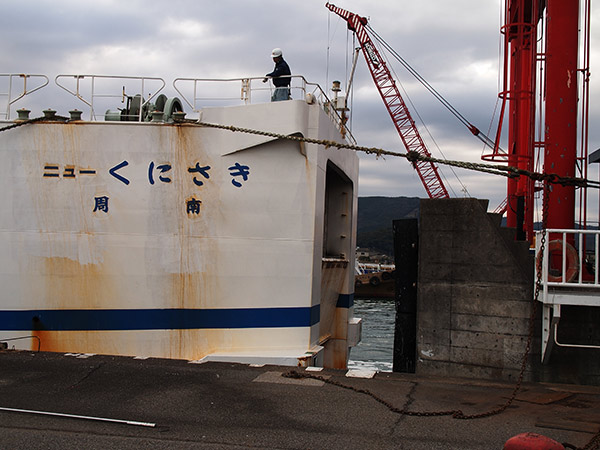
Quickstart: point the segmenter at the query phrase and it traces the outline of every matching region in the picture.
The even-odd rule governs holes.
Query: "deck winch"
[[[156,102],[154,103],[148,101],[144,102],[141,94],[137,94],[133,96],[126,96],[124,93],[124,99],[127,99],[126,107],[122,109],[111,110],[107,110],[104,117],[105,121],[158,121],[155,119],[161,115],[156,113],[162,112],[162,122],[173,122],[173,115],[177,112],[183,112],[183,106],[181,100],[176,97],[169,98],[165,95],[161,94],[156,98]]]

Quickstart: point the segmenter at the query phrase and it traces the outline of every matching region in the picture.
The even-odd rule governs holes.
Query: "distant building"
[[[381,264],[393,264],[393,257],[383,254],[375,252],[368,248],[357,248],[356,253],[356,257],[359,262],[367,262]]]
[[[357,248],[356,253],[356,258],[360,261],[370,261],[370,249],[366,248]]]

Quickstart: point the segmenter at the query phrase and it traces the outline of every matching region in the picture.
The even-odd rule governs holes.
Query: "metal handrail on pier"
[[[541,287],[539,301],[543,304],[542,319],[542,361],[547,362],[553,345],[565,347],[600,349],[600,346],[571,343],[562,343],[558,341],[558,326],[561,316],[561,306],[565,305],[578,306],[589,306],[600,307],[600,230],[549,229],[536,232],[536,278],[539,267],[541,276],[540,283]],[[542,250],[542,240],[545,244]]]

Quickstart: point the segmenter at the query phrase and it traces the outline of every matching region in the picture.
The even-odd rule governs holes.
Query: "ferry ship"
[[[254,78],[215,80],[180,78],[172,82],[173,96],[164,95],[166,82],[159,78],[82,75],[58,75],[52,85],[44,75],[7,74],[0,76],[9,87],[2,99],[7,106],[0,127],[1,180],[0,277],[0,342],[10,348],[49,351],[305,366],[346,367],[350,347],[360,342],[361,321],[353,316],[354,259],[357,198],[358,158],[354,152],[287,138],[292,136],[339,142],[352,139],[332,102],[319,86],[295,75],[292,80],[292,101],[269,102],[271,87]],[[21,102],[49,84],[82,109],[67,113],[19,109]],[[257,131],[268,130],[270,135],[238,133],[208,125],[241,127]]]

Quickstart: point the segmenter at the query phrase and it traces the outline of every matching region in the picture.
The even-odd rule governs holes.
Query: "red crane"
[[[347,21],[348,28],[354,32],[360,43],[362,52],[374,81],[385,105],[405,147],[408,152],[416,152],[422,155],[431,156],[425,144],[386,64],[366,30],[367,19],[327,2],[326,7]],[[449,194],[441,179],[437,168],[432,162],[419,160],[412,163],[418,174],[425,188],[429,198],[448,198]]]

